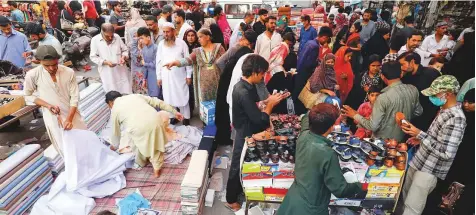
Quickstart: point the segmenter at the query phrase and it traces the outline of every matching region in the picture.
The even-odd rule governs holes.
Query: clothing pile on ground
[[[197,150],[201,140],[203,132],[197,128],[192,126],[177,126],[173,128],[175,132],[179,135],[178,139],[168,142],[165,147],[165,155],[164,162],[171,164],[179,164],[183,162],[187,155],[192,154],[193,151]]]
[[[93,83],[86,88],[80,92],[80,100],[78,109],[82,116],[89,130],[98,133],[107,123],[110,117],[110,111],[108,107],[104,101],[105,93],[103,89],[102,84],[98,83]]]
[[[0,164],[0,214],[7,214],[12,215],[23,214],[27,209],[31,207],[42,194],[47,191],[53,182],[53,178],[51,174],[51,170],[39,144],[33,144],[25,146],[2,162]]]
[[[192,153],[191,161],[183,180],[181,186],[181,198],[182,214],[200,214],[203,209],[205,196],[208,186],[208,152],[204,150],[197,150]]]
[[[41,197],[35,204],[30,215],[57,214],[61,214],[80,215],[89,214],[96,204],[93,198],[99,198],[114,194],[126,186],[126,180],[123,171],[127,170],[124,164],[133,158],[133,154],[118,154],[103,144],[96,134],[90,131],[73,129],[63,133],[63,150],[65,165],[65,171],[60,174],[56,179],[50,190],[48,195]]]
[[[64,170],[65,164],[64,166],[64,161],[53,145],[51,145],[45,150],[44,155],[48,162],[48,164],[52,170],[53,174],[53,175],[57,175],[62,171]]]

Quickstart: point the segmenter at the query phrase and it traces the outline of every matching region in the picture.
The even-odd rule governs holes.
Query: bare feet
[[[154,168],[154,177],[159,178],[160,176],[160,168],[159,170],[155,170]]]
[[[225,203],[225,206],[234,212],[236,212],[240,210],[241,209],[241,205],[240,204],[235,202],[236,203],[230,203],[232,204],[228,203]]]

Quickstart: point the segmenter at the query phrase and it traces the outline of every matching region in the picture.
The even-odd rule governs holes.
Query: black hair
[[[309,15],[305,15],[301,16],[301,18],[302,20],[310,22],[311,20]]]
[[[318,37],[325,36],[332,37],[333,35],[332,29],[330,27],[324,26],[322,27],[321,27],[320,31],[319,29]]]
[[[414,29],[413,29],[411,34],[409,35],[408,39],[410,39],[414,36],[422,36],[420,37],[424,38],[424,36],[422,32],[418,30]]]
[[[175,16],[182,17],[184,21],[185,19],[185,14],[184,10],[180,9],[176,10],[174,13],[177,15]]]
[[[257,54],[250,54],[250,55],[246,57],[242,66],[242,75],[247,78],[251,76],[254,73],[258,74],[261,73],[265,73],[268,69],[269,68],[269,64],[266,59],[261,56]]]
[[[390,29],[386,28],[381,28],[376,31],[382,36],[386,35],[386,34],[390,33]]]
[[[108,210],[105,210],[98,212],[97,215],[116,215],[116,214]]]
[[[325,103],[321,103],[312,107],[308,114],[309,120],[309,127],[311,132],[315,134],[322,135],[330,129],[334,124],[339,117],[340,113],[338,109],[338,108],[331,104]]]
[[[293,43],[294,45],[295,41],[295,38],[294,33],[290,32],[288,32],[284,34],[282,38],[284,42],[285,41],[289,41]]]
[[[263,8],[261,8],[260,10],[259,8],[258,14],[259,16],[263,15],[268,14],[268,10]]]
[[[213,14],[214,13],[213,15],[214,17],[220,15],[222,13],[223,9],[220,5],[216,5],[218,6],[215,6],[214,10]]]
[[[401,66],[399,62],[397,61],[392,61],[385,63],[382,67],[382,73],[381,73],[386,79],[390,80],[399,79],[401,76]]]
[[[401,33],[397,33],[395,36],[395,38],[391,41],[390,45],[390,49],[398,51],[401,47],[405,45],[406,39],[404,39],[404,35],[400,34]]]
[[[269,16],[263,21],[266,23],[270,22],[269,21],[269,20],[273,19],[271,20],[276,20],[278,19],[274,16]]]
[[[333,14],[329,14],[329,18],[335,18],[335,15]]]
[[[464,101],[466,101],[470,103],[475,103],[475,90],[474,88],[469,90],[468,90],[464,96]]]
[[[380,17],[386,22],[388,22],[391,14],[390,13],[390,12],[386,10],[382,10],[380,14]]]
[[[137,31],[137,36],[144,36],[142,35],[146,36],[150,36],[150,32],[148,28],[146,27],[140,27]]]
[[[368,94],[375,93],[381,93],[382,88],[380,86],[376,85],[371,85],[368,90],[367,92]]]
[[[339,7],[338,9],[338,13],[343,13],[344,12],[344,8],[343,7]]]
[[[434,65],[435,63],[439,63],[444,64],[445,62],[445,58],[441,56],[442,57],[434,57],[430,60],[429,65]]]
[[[109,102],[113,102],[116,99],[122,96],[122,94],[116,91],[109,91],[105,96],[105,100],[106,104],[109,104]]]
[[[413,24],[414,22],[414,17],[412,16],[407,16],[404,18],[404,22],[407,24]]]
[[[15,8],[19,7],[18,6],[16,2],[14,1],[9,1],[6,3],[10,6],[13,6]]]
[[[162,12],[163,11],[159,8],[153,8],[151,11],[151,15],[156,17],[160,15]]]
[[[364,12],[364,14],[367,13],[371,15],[373,14],[371,13],[373,13],[371,9],[366,9]]]
[[[370,55],[368,59],[369,65],[374,62],[379,61],[377,62],[381,62],[380,56],[377,54],[374,54]]]
[[[37,23],[27,23],[27,24],[24,29],[26,34],[29,35],[33,35],[46,34],[46,32],[43,28],[41,24]]]
[[[347,5],[344,9],[345,13],[347,13],[349,15],[352,11],[352,7],[348,6]]]
[[[355,22],[353,25],[355,28],[358,34],[362,29],[362,26],[360,22]]]
[[[154,21],[154,23],[158,23],[157,17],[152,15],[147,15],[144,17],[144,21]]]
[[[58,1],[57,4],[58,8],[60,11],[64,9],[65,9],[66,2],[64,1]]]
[[[115,7],[119,5],[120,5],[118,1],[110,1],[109,3],[112,9],[114,10]]]
[[[371,10],[371,16],[370,20],[375,21],[373,22],[377,22],[378,18],[377,11],[375,10]]]
[[[347,48],[345,51],[344,55],[349,54],[347,53],[352,53],[352,49],[351,48]]]
[[[7,27],[10,23],[11,25],[11,22],[8,18],[4,16],[0,16],[0,26],[5,27]]]
[[[404,59],[405,61],[410,62],[412,60],[414,60],[415,64],[420,64],[421,62],[421,56],[417,53],[412,51],[408,51],[404,53],[402,53],[399,57],[398,55],[397,61],[401,60],[399,59]]]

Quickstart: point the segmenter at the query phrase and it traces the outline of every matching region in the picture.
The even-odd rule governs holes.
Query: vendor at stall
[[[333,149],[328,146],[330,142],[326,137],[332,130],[334,125],[340,114],[338,108],[330,104],[322,103],[313,107],[308,114],[304,116],[301,122],[302,129],[299,137],[297,141],[295,169],[295,180],[288,192],[278,211],[277,215],[290,215],[294,214],[307,215],[320,215],[329,214],[328,210],[331,194],[333,194],[338,198],[354,197],[362,191],[362,187],[359,182],[353,183],[348,183],[342,174],[338,158]]]
[[[78,85],[76,81],[76,77],[72,69],[59,64],[60,56],[54,47],[49,45],[38,46],[35,56],[36,59],[40,60],[41,65],[31,70],[26,73],[24,85],[24,92],[27,99],[42,107],[43,118],[47,132],[52,143],[55,148],[62,157],[62,149],[62,129],[66,130],[75,129],[87,129],[77,109],[79,100],[79,94]],[[38,95],[34,95],[36,91]]]
[[[255,84],[262,82],[264,75],[268,70],[269,64],[264,58],[256,54],[251,54],[246,57],[242,66],[242,79],[234,86],[232,95],[233,103],[232,109],[233,125],[236,132],[231,165],[227,184],[226,195],[227,204],[224,205],[235,212],[242,208],[238,201],[238,197],[243,191],[240,179],[240,160],[245,140],[245,137],[249,137],[256,133],[262,132],[270,126],[270,120],[269,116],[272,112],[273,108],[282,100],[286,98],[290,94],[278,94],[270,95],[263,103],[266,105],[263,111],[258,108],[257,103],[259,100]]]
[[[123,95],[116,91],[111,91],[106,94],[105,101],[111,109],[111,118],[113,135],[111,139],[111,144],[115,147],[119,146],[121,134],[121,126],[127,133],[137,149],[136,154],[136,163],[143,167],[147,164],[147,158],[151,163],[154,170],[154,177],[160,177],[160,169],[164,162],[165,145],[167,141],[165,133],[164,123],[156,109],[159,108],[173,114],[177,120],[182,120],[184,117],[171,106],[156,98],[137,94]]]

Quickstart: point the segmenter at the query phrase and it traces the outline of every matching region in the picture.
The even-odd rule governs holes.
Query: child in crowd
[[[74,12],[75,24],[73,25],[73,29],[76,30],[86,29],[87,27],[87,25],[83,16],[83,13],[80,11],[76,11]]]
[[[357,111],[360,115],[368,119],[371,115],[373,106],[377,98],[380,94],[381,92],[381,88],[377,86],[371,86],[368,91],[367,98],[370,101],[362,103],[360,106]],[[355,131],[355,136],[361,139],[364,138],[370,138],[373,132],[364,128],[360,127]]]

